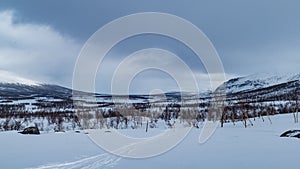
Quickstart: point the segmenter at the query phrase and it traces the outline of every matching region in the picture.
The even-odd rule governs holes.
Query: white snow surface
[[[39,84],[38,82],[24,78],[17,75],[11,72],[6,71],[2,70],[0,70],[0,83],[8,83],[21,84],[25,85],[38,86]]]
[[[299,161],[300,139],[294,138],[279,138],[280,134],[291,129],[300,129],[300,124],[293,123],[293,114],[280,115],[271,116],[272,124],[265,118],[264,122],[260,118],[252,119],[254,126],[249,126],[245,129],[242,123],[238,122],[235,126],[231,123],[225,124],[224,128],[219,127],[211,138],[205,144],[199,144],[198,139],[201,129],[192,129],[188,135],[181,143],[171,150],[161,155],[152,158],[140,159],[135,159],[123,158],[107,153],[97,146],[83,133],[78,133],[72,132],[43,134],[36,136],[19,134],[13,131],[0,133],[1,142],[0,147],[0,168],[11,168],[15,169],[22,168],[51,169],[50,168],[64,169],[91,168],[99,169],[103,168],[126,169],[181,169],[185,168],[192,169],[218,169],[222,168],[229,169],[282,169],[286,168],[295,169],[299,168]],[[132,130],[126,129],[123,132],[145,135],[144,130]],[[148,129],[151,131],[156,129]]]

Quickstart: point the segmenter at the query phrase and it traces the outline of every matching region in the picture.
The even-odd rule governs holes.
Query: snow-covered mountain
[[[20,99],[30,97],[43,97],[60,98],[65,99],[70,98],[72,94],[72,90],[67,88],[56,85],[42,83],[21,77],[13,73],[6,71],[0,70],[0,96],[1,100],[17,98]]]
[[[13,73],[1,70],[0,71],[0,96],[3,101],[3,98],[38,97],[43,97],[64,99],[72,99],[72,90],[67,88],[56,85],[41,83],[21,77]],[[243,77],[235,78],[228,81],[222,84],[219,88],[220,89],[225,87],[227,95],[233,94],[235,95],[239,93],[250,93],[254,91],[263,90],[263,92],[267,92],[274,91],[272,87],[277,86],[275,90],[281,90],[283,91],[289,88],[290,83],[295,82],[300,83],[300,73],[260,73]],[[180,96],[188,97],[186,93],[175,92],[171,93],[166,93],[165,95],[168,99],[172,100],[176,100],[180,101]],[[136,101],[133,102],[139,102],[139,100],[151,100],[152,96],[143,95],[139,96],[137,95],[133,95],[129,98]],[[100,100],[104,99],[106,100],[112,97],[109,95],[96,94],[96,97]],[[210,93],[200,93],[200,98],[204,97],[209,98]],[[196,99],[195,97],[192,98]]]
[[[284,73],[280,74],[276,73],[258,73],[260,74],[255,74],[243,77],[235,78],[228,81],[219,87],[220,88],[225,86],[227,95],[228,94],[243,92],[248,92],[260,89],[262,89],[287,83],[300,81],[300,74],[294,73]]]
[[[163,98],[153,95],[133,95],[127,96],[117,95],[113,96],[108,94],[100,94],[96,93],[94,94],[77,91],[75,96],[73,96],[73,90],[68,88],[57,85],[42,83],[27,79],[10,72],[0,70],[0,106],[7,105],[16,105],[23,104],[28,105],[33,104],[37,105],[38,103],[41,109],[43,105],[47,105],[48,107],[54,104],[66,105],[71,108],[74,100],[77,104],[81,104],[85,106],[96,107],[108,107],[114,105],[114,102],[118,102],[122,103],[127,102],[132,103],[147,104],[152,101],[153,102],[162,102]],[[168,102],[175,102],[180,101],[182,94],[186,97],[187,93],[174,92],[172,93],[165,93],[165,97],[167,98]],[[96,97],[96,102],[94,100]]]

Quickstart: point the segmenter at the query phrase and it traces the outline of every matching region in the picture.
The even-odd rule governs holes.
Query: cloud
[[[67,86],[71,86],[72,75],[77,55],[78,55],[81,45],[72,38],[62,34],[48,25],[43,24],[23,23],[17,22],[18,18],[15,18],[14,11],[7,10],[0,12],[0,61],[0,69],[2,69],[10,71],[31,79],[43,82],[52,83],[59,83]]]
[[[254,48],[250,47],[247,49],[237,49],[229,52],[225,55],[229,57],[224,60],[224,65],[225,69],[229,72],[236,72],[242,75],[247,75],[257,73],[265,72],[269,73],[276,72],[283,72],[287,73],[291,72],[299,72],[300,55],[299,42],[295,42],[291,40],[289,42],[283,40],[279,42],[277,41],[266,45],[259,48]]]
[[[154,90],[158,90],[166,92],[174,91],[197,92],[205,90],[212,90],[212,86],[218,86],[224,82],[224,75],[226,79],[236,77],[235,75],[230,75],[226,74],[214,73],[208,74],[188,65],[184,60],[167,50],[155,48],[147,48],[135,52],[122,59],[108,59],[101,64],[98,72],[97,87],[101,86],[103,88],[116,94],[127,94],[128,92],[135,93],[141,93],[145,94],[150,93]]]
[[[43,24],[19,22],[13,11],[7,11],[0,11],[0,69],[14,72],[20,76],[44,83],[61,84],[70,88],[71,86],[73,71],[77,57],[83,44],[71,37],[61,33],[49,25]],[[186,91],[194,91],[195,81],[198,86],[200,91],[210,89],[211,84],[219,84],[224,81],[215,81],[211,82],[208,74],[192,66],[186,65],[180,58],[175,56],[170,51],[169,53],[163,50],[145,50],[145,51],[133,53],[130,59],[124,61],[122,57],[105,58],[105,60],[98,70],[96,85],[96,91],[101,92],[110,93],[111,89],[112,79],[115,78],[114,73],[117,69],[119,77],[117,88],[121,89],[127,84],[126,77],[134,76],[130,83],[130,92],[137,93],[149,93],[156,88],[166,92],[179,90],[178,83],[181,85],[181,90]],[[221,74],[210,74],[211,77],[221,77]],[[152,65],[153,69],[142,70],[145,68],[150,68]],[[225,75],[228,77],[234,77],[234,75]],[[164,69],[154,69],[158,67]]]

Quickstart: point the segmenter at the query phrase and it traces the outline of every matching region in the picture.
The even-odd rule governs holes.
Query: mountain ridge
[[[40,96],[55,97],[67,99],[71,98],[73,94],[73,90],[69,88],[54,84],[50,84],[42,83],[31,80],[18,76],[13,73],[1,70],[0,71],[0,96],[3,97],[26,96]],[[300,73],[284,73],[280,74],[272,73],[257,73],[252,75],[234,78],[229,80],[225,82],[217,88],[217,90],[226,89],[226,93],[227,95],[244,92],[249,92],[262,89],[280,85],[281,84],[286,84],[292,82],[300,82]],[[167,96],[172,96],[176,97],[188,95],[192,93],[180,92],[168,92],[163,94]],[[94,95],[100,97],[103,95],[111,97],[111,94],[106,94],[94,93]],[[209,91],[204,93],[199,93],[199,96],[209,96]],[[83,93],[91,95],[91,93],[81,92]],[[137,97],[140,95],[134,94],[132,95]],[[145,94],[140,96],[146,96]],[[192,94],[195,95],[195,93]]]
[[[256,90],[270,87],[295,81],[300,81],[300,73],[289,73],[279,74],[273,73],[275,74],[269,73],[259,73],[255,74],[252,74],[252,75],[235,78],[229,80],[220,85],[217,90],[225,87],[226,89],[226,93],[229,94],[243,92]]]

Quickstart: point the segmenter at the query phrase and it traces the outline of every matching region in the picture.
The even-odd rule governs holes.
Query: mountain
[[[78,91],[75,91],[71,89],[57,85],[42,83],[27,79],[10,72],[0,70],[0,109],[1,111],[1,106],[8,105],[12,106],[17,105],[24,105],[27,111],[37,110],[42,111],[45,107],[49,108],[55,104],[57,110],[60,110],[63,106],[69,107],[73,107],[73,101],[76,101],[76,104],[80,104],[87,107],[111,107],[117,102],[124,103],[128,102],[130,103],[149,104],[149,102],[164,102],[166,98],[168,102],[176,102],[180,101],[181,97],[180,96],[188,97],[189,95],[186,93],[175,92],[169,93],[165,93],[165,98],[160,96],[152,95],[128,95],[130,96],[118,95],[103,94],[95,93],[95,94]],[[73,96],[73,92],[77,93]],[[56,106],[59,104],[60,106]]]
[[[300,80],[300,74],[294,73],[284,73],[280,74],[270,73],[260,73],[242,77],[240,77],[229,80],[221,85],[217,90],[226,89],[226,93],[228,97],[254,97],[258,95],[260,96],[268,94],[269,95],[273,94],[278,96],[288,92],[296,90],[299,86]],[[0,97],[2,101],[9,98],[21,99],[25,99],[29,97],[34,98],[44,97],[49,98],[53,98],[67,100],[72,99],[72,89],[70,89],[56,85],[42,83],[27,79],[16,75],[10,72],[0,70]],[[168,100],[180,101],[180,97],[189,97],[189,93],[172,92],[168,93],[164,93]],[[153,99],[155,100],[160,99],[147,95],[130,95],[129,99],[135,102],[140,102],[143,100],[147,100],[149,101]],[[111,95],[96,94],[97,100],[111,100]],[[204,92],[199,95],[200,98],[209,98],[210,93]],[[198,97],[193,97],[194,100]]]
[[[287,101],[293,98],[294,99],[300,95],[300,74],[292,73],[279,74],[271,73],[258,73],[260,74],[255,74],[243,77],[235,78],[228,81],[222,84],[217,90],[226,89],[226,94],[227,100],[250,100],[253,102],[257,101],[261,102],[270,101],[277,101],[275,100]]]
[[[9,98],[20,98],[20,99],[25,97],[49,97],[54,98],[67,99],[71,97],[72,95],[72,90],[67,88],[56,85],[47,84],[41,83],[21,77],[13,73],[1,70],[0,73],[0,96],[2,99]]]
[[[253,91],[279,85],[294,82],[299,82],[300,80],[300,74],[292,73],[280,74],[262,73],[258,73],[260,74],[255,74],[243,77],[235,78],[228,81],[221,85],[219,88],[224,87],[226,88],[226,93],[229,94],[242,92],[246,92]]]

